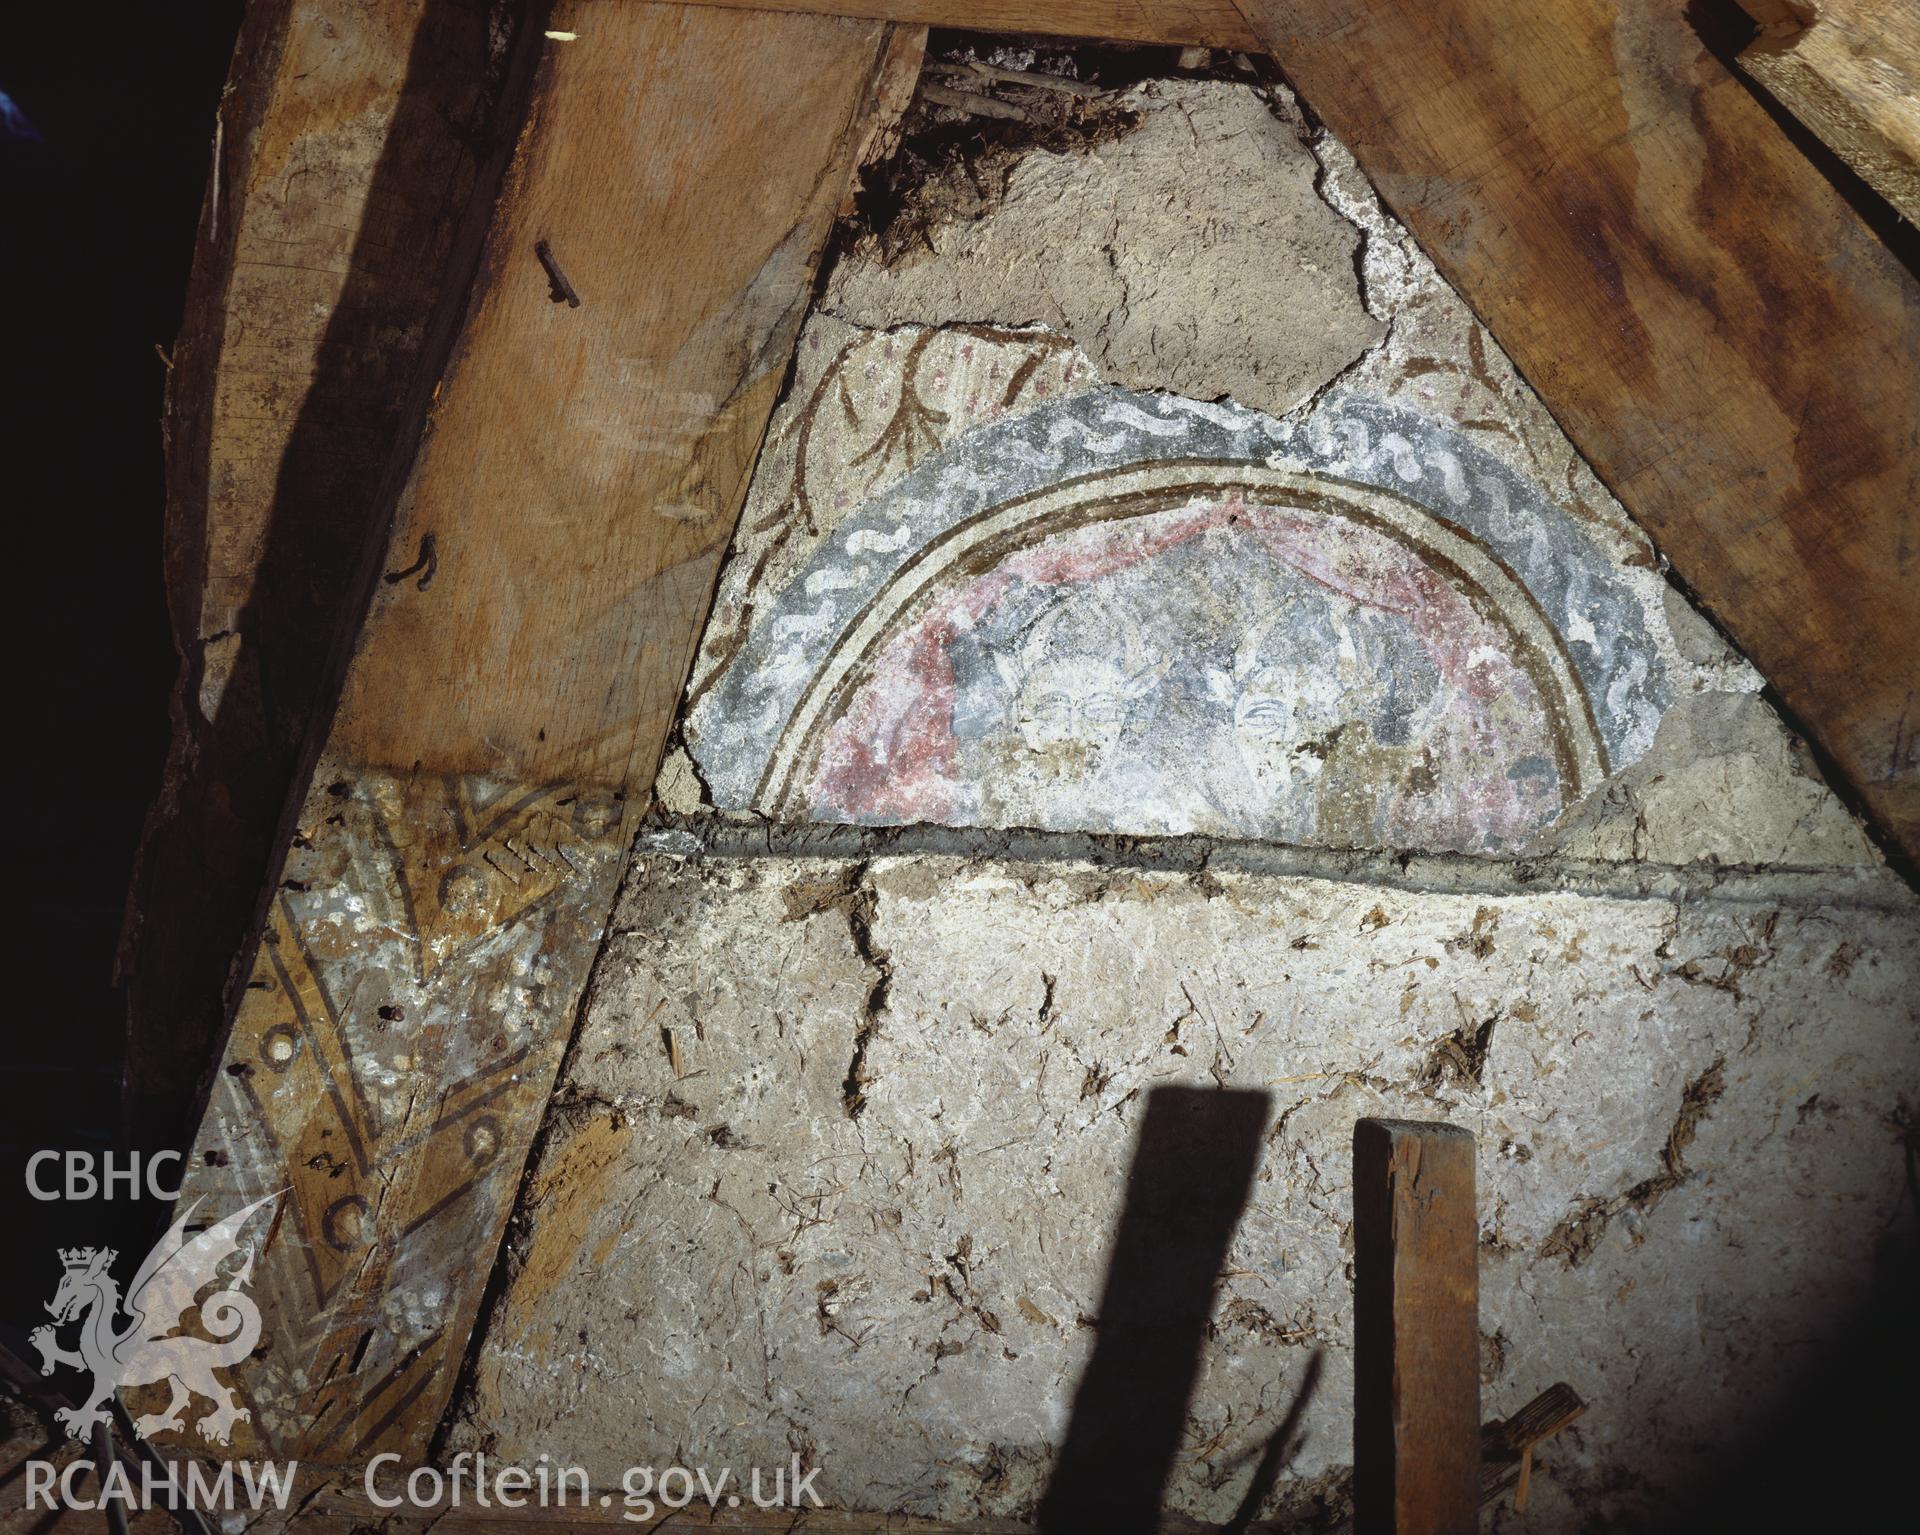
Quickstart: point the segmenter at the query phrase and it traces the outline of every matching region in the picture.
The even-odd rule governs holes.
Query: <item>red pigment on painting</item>
[[[864,821],[949,823],[963,811],[965,784],[956,777],[952,719],[957,687],[948,647],[1013,592],[1030,585],[1078,586],[1159,556],[1211,530],[1242,526],[1267,555],[1352,601],[1404,616],[1427,650],[1453,704],[1454,744],[1440,765],[1444,791],[1395,819],[1394,837],[1427,844],[1475,848],[1488,833],[1503,838],[1533,829],[1541,812],[1504,773],[1513,754],[1490,712],[1502,698],[1542,736],[1548,723],[1532,681],[1506,656],[1507,636],[1408,547],[1345,520],[1311,518],[1287,509],[1251,506],[1236,497],[1060,535],[1011,556],[994,569],[940,600],[887,646],[842,715],[830,726],[809,790],[813,811],[826,817]],[[1498,660],[1473,663],[1475,649],[1492,649]]]

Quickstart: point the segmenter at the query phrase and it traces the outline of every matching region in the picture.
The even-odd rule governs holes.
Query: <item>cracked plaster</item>
[[[1916,1218],[1905,1176],[1920,1105],[1919,926],[1908,894],[1757,692],[1760,679],[1663,578],[1656,555],[1334,140],[1310,131],[1285,91],[1158,81],[1131,98],[1145,125],[1083,158],[1034,151],[997,206],[896,269],[844,255],[803,335],[794,383],[771,428],[689,692],[691,754],[675,751],[658,788],[669,822],[643,837],[515,1225],[507,1270],[453,1443],[584,1461],[603,1480],[643,1460],[818,1464],[830,1503],[959,1519],[1031,1515],[1085,1366],[1142,1104],[1157,1084],[1264,1090],[1270,1127],[1210,1325],[1169,1506],[1200,1519],[1225,1519],[1316,1346],[1327,1369],[1269,1513],[1337,1515],[1351,1450],[1349,1133],[1361,1114],[1443,1119],[1473,1129],[1479,1149],[1483,1405],[1491,1418],[1564,1378],[1593,1405],[1538,1461],[1527,1530],[1642,1521],[1790,1394]],[[1527,483],[1628,590],[1673,694],[1621,765],[1510,860],[1196,837],[1148,843],[1069,820],[1043,832],[831,826],[765,816],[702,772],[700,730],[759,624],[868,508],[967,435],[1073,408],[1115,385],[1253,407],[1305,434],[1359,405],[1424,415]],[[1284,239],[1219,222],[1252,166],[1285,193],[1268,213]],[[1204,259],[1200,231],[1249,264],[1261,304],[1221,307],[1223,265]]]
[[[929,857],[869,861],[654,857],[638,863],[599,969],[516,1241],[516,1270],[490,1326],[465,1429],[522,1458],[563,1447],[597,1473],[680,1449],[740,1465],[805,1455],[836,1505],[950,1517],[1020,1517],[1034,1508],[1093,1338],[1103,1272],[1145,1093],[1166,1082],[1267,1091],[1270,1127],[1220,1291],[1169,1503],[1196,1518],[1225,1518],[1315,1345],[1328,1365],[1276,1508],[1315,1498],[1346,1466],[1351,1389],[1349,1132],[1359,1114],[1439,1118],[1473,1129],[1479,1146],[1485,1406],[1491,1416],[1566,1378],[1594,1407],[1542,1462],[1529,1529],[1569,1528],[1582,1502],[1643,1513],[1780,1396],[1872,1279],[1877,1244],[1910,1221],[1903,1143],[1920,1097],[1919,939],[1910,915],[1573,896],[1447,896],[1234,873],[1182,875]]]

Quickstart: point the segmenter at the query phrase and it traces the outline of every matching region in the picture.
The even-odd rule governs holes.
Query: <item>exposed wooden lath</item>
[[[1258,50],[1257,38],[1231,0],[778,0],[772,4],[756,4],[754,0],[691,0],[696,4],[742,9],[838,15],[989,32],[1015,32],[1088,39],[1205,46],[1243,51]]]

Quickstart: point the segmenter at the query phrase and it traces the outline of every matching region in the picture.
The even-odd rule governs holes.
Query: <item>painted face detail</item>
[[[998,655],[994,660],[1011,695],[1011,716],[1026,751],[1058,776],[1092,776],[1111,762],[1132,707],[1158,683],[1168,664],[1146,665],[1141,641],[1132,627],[1121,624],[1116,646],[1121,656],[1056,650],[1061,610],[1058,606],[1032,625],[1016,659]]]
[[[1043,665],[1025,678],[1015,701],[1015,722],[1029,751],[1051,752],[1063,747],[1080,747],[1093,754],[1107,753],[1116,743],[1131,703],[1144,689],[1113,663],[1092,657],[1073,657]]]
[[[1295,788],[1295,779],[1313,780],[1322,772],[1329,749],[1342,724],[1341,700],[1327,675],[1296,667],[1271,667],[1250,676],[1233,699],[1233,739],[1242,764],[1254,782],[1277,798]]]
[[[1249,777],[1273,800],[1300,797],[1318,780],[1342,731],[1358,728],[1371,742],[1403,746],[1423,723],[1437,689],[1437,674],[1416,639],[1386,615],[1300,600],[1272,615],[1245,635],[1236,650],[1232,674],[1212,669],[1207,678],[1210,695],[1232,709],[1232,731],[1237,754]]]

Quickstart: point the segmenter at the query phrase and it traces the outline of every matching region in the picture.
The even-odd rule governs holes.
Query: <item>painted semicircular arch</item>
[[[720,805],[794,818],[1230,835],[1342,845],[1483,849],[1516,846],[1647,741],[1667,690],[1634,593],[1621,589],[1607,561],[1531,486],[1442,426],[1361,401],[1309,433],[1237,408],[1101,390],[969,433],[835,529],[775,600],[693,713],[688,741]],[[1586,636],[1616,636],[1606,653]]]

